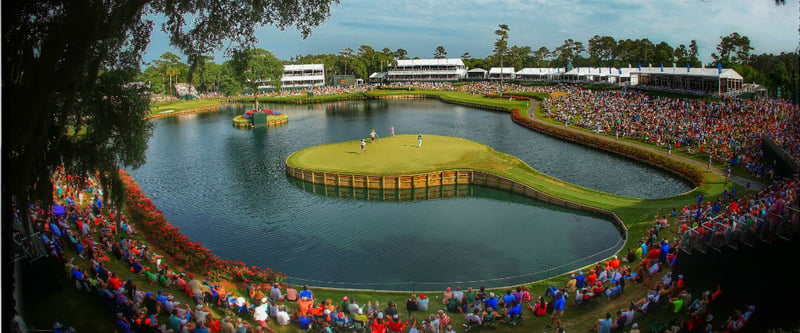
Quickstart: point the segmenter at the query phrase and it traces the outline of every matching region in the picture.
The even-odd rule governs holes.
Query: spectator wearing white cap
[[[489,292],[489,297],[484,300],[485,308],[492,308],[493,310],[497,310],[498,308],[498,299],[493,292]]]
[[[383,313],[379,312],[376,319],[372,321],[369,326],[372,332],[385,332],[386,330],[386,325],[383,319]]]

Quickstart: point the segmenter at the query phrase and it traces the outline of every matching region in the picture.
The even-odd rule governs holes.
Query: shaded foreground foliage
[[[152,128],[144,118],[148,111],[149,98],[144,84],[132,83],[139,72],[143,54],[154,25],[152,17],[163,16],[165,22],[161,27],[170,37],[170,41],[192,62],[228,43],[228,50],[248,49],[256,41],[254,33],[259,26],[272,25],[280,29],[293,26],[305,37],[329,16],[330,5],[338,0],[291,0],[276,2],[256,0],[245,6],[235,0],[205,1],[147,1],[95,0],[61,1],[34,0],[3,2],[3,58],[2,89],[4,107],[14,112],[3,112],[3,221],[13,221],[14,207],[27,207],[29,202],[42,201],[45,208],[53,200],[50,174],[61,166],[73,174],[84,174],[88,170],[97,171],[108,198],[120,204],[123,198],[117,171],[120,166],[137,167],[144,163],[147,144]],[[3,262],[7,272],[13,272],[13,253],[5,250]],[[3,223],[3,242],[11,244],[12,223]],[[3,323],[10,322],[11,311],[5,311]],[[32,229],[28,220],[26,230]],[[12,291],[5,296],[10,299]]]

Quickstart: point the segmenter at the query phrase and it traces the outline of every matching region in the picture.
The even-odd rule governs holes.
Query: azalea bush
[[[233,282],[252,281],[256,283],[281,283],[287,278],[283,273],[274,271],[269,268],[263,268],[255,266],[246,266],[242,261],[225,259],[216,256],[210,249],[206,248],[199,242],[193,241],[180,232],[178,228],[170,224],[147,196],[142,191],[138,185],[127,172],[120,170],[120,177],[124,184],[127,201],[127,212],[132,222],[144,236],[148,243],[159,246],[171,262],[184,267],[188,271],[204,275],[211,280],[229,280]]]

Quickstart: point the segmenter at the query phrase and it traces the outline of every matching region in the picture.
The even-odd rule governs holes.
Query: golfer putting
[[[380,141],[379,142],[381,141],[379,135],[378,137],[377,133],[373,127],[371,134],[370,132],[371,142],[372,143],[374,143],[376,138]]]

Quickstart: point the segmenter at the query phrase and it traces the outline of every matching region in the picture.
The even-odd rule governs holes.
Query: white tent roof
[[[490,74],[514,74],[515,72],[514,68],[512,67],[491,67],[489,71]]]
[[[652,67],[642,67],[640,71],[637,67],[633,67],[634,73],[647,74],[681,75],[720,78],[735,79],[743,80],[743,77],[739,73],[732,69],[723,68],[721,71],[717,68],[689,68],[687,72],[687,67],[681,67],[677,66],[669,67],[665,66],[662,73],[660,66],[656,66]]]
[[[539,75],[558,74],[563,72],[563,68],[524,68],[519,71],[516,72],[517,75]]]
[[[569,71],[563,74],[565,75],[576,76],[584,76],[588,75],[595,76],[614,76],[629,77],[631,72],[635,71],[635,69],[624,67],[626,68],[602,67],[576,67]]]
[[[422,66],[438,66],[449,65],[464,66],[462,59],[458,58],[443,58],[439,59],[413,59],[397,60],[397,67]]]
[[[487,70],[479,68],[474,68],[469,70],[466,72],[473,73],[486,73],[487,71]]]
[[[389,74],[386,72],[373,72],[369,77],[369,79],[373,79],[384,78]]]
[[[311,70],[324,70],[324,64],[301,64],[299,65],[284,65],[284,71],[292,71]]]

